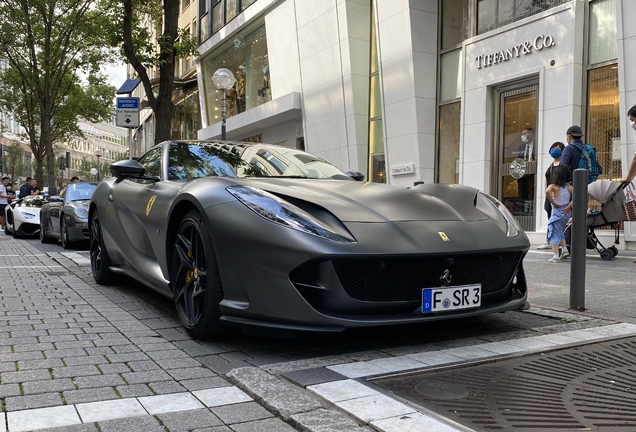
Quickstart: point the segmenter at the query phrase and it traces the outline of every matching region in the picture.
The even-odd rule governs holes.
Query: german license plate
[[[422,313],[439,312],[464,309],[478,307],[481,305],[481,284],[467,285],[426,289],[422,289]]]

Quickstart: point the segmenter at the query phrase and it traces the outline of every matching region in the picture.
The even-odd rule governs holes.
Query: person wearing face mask
[[[635,153],[633,158],[630,164],[627,174],[623,177],[622,176],[621,182],[627,184],[632,182],[636,176],[636,135],[635,137],[635,143],[634,147]],[[630,123],[630,127],[636,131],[636,104],[630,108],[628,112],[628,116]],[[632,262],[636,263],[636,259]]]
[[[621,180],[622,183],[631,183],[636,175],[636,138],[634,147],[635,153],[627,173]],[[636,104],[628,111],[628,117],[630,121],[630,127],[636,131]]]
[[[556,167],[560,165],[561,161],[561,155],[566,146],[561,142],[555,142],[550,146],[549,153],[553,160],[553,161],[547,169],[545,173],[546,183],[546,188],[551,182],[552,177]],[[552,211],[552,206],[546,194],[544,208],[548,216],[548,219],[550,219]],[[537,247],[537,249],[549,249],[553,247],[549,242],[549,240],[546,236],[546,241],[542,244]]]
[[[582,138],[583,135],[582,130],[579,126],[573,125],[567,129],[566,136],[568,145],[565,148],[562,153],[561,164],[567,166],[570,170],[569,182],[572,182],[572,174],[574,170],[578,168],[579,161],[581,157],[581,149],[584,145]],[[570,145],[572,144],[578,144],[576,145]]]
[[[518,147],[518,151],[516,152],[516,156],[523,159],[527,161],[534,161],[536,148],[535,143],[535,130],[532,128],[527,128],[522,131],[521,137],[522,144]]]

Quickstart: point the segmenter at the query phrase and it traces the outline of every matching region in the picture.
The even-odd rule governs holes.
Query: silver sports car
[[[40,217],[40,239],[42,243],[56,242],[59,238],[64,249],[68,249],[77,243],[88,240],[88,206],[92,195],[98,183],[84,182],[66,184],[60,191],[58,195],[50,196],[48,202],[42,206]]]
[[[47,202],[47,198],[43,195],[30,195],[15,201],[5,207],[5,215],[6,225],[5,234],[12,234],[14,238],[37,237],[40,226],[40,211],[42,206]]]
[[[346,328],[410,323],[470,316],[525,308],[527,289],[522,261],[530,246],[527,237],[505,207],[491,196],[468,186],[441,184],[420,184],[411,188],[358,181],[322,159],[308,153],[279,146],[236,142],[163,142],[137,160],[118,161],[110,166],[113,177],[100,182],[92,197],[89,211],[91,267],[94,278],[100,284],[112,283],[117,274],[125,274],[173,299],[182,324],[194,338],[211,338],[220,335],[227,326],[277,328],[320,331],[340,331]]]

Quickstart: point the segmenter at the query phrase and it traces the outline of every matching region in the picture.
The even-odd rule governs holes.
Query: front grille
[[[511,281],[521,259],[521,252],[491,254],[421,257],[415,258],[359,260],[355,259],[339,260],[332,260],[333,267],[342,286],[349,296],[360,301],[382,302],[397,301],[416,301],[421,299],[422,289],[442,286],[440,278],[448,269],[452,278],[449,286],[481,283],[483,295],[505,289]],[[316,281],[319,263],[310,263],[299,267],[291,273],[290,278],[294,284],[311,285],[319,285]]]

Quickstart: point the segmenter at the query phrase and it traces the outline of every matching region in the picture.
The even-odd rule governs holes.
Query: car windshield
[[[23,198],[20,204],[20,206],[27,207],[34,207],[41,208],[44,203],[49,202],[47,198],[41,195],[31,195]]]
[[[96,183],[81,182],[79,183],[72,183],[68,185],[66,193],[66,197],[69,202],[75,201],[90,200],[91,197],[97,185]]]
[[[169,152],[169,160],[168,175],[171,180],[214,176],[225,177],[273,177],[354,180],[338,168],[318,157],[302,151],[278,146],[255,144],[205,143],[180,143],[171,144]]]

